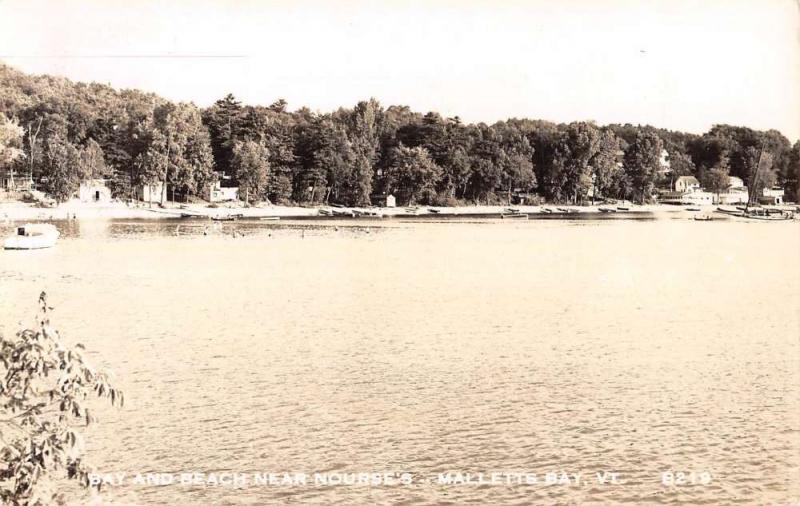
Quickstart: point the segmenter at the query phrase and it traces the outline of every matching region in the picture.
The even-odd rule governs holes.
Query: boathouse
[[[107,184],[107,180],[96,178],[81,182],[78,192],[79,200],[84,203],[110,203],[112,196],[111,191]]]
[[[387,195],[374,195],[370,198],[371,204],[381,207],[388,207],[392,208],[396,207],[396,198],[392,193]]]

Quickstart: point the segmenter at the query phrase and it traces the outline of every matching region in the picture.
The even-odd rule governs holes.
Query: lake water
[[[0,252],[0,318],[6,334],[34,318],[38,293],[45,289],[55,310],[51,318],[68,341],[86,344],[96,365],[109,369],[127,397],[124,410],[100,408],[100,422],[87,433],[90,458],[101,472],[300,473],[348,473],[371,472],[412,473],[412,484],[209,487],[180,485],[107,487],[106,494],[113,502],[143,504],[467,504],[705,503],[788,504],[800,498],[800,223],[699,222],[683,219],[663,220],[410,222],[240,222],[209,227],[193,222],[64,222],[57,248],[33,252]],[[447,472],[534,472],[542,481],[548,472],[582,473],[579,484],[439,484],[436,475]],[[663,486],[661,472],[711,473],[711,484]],[[595,472],[620,472],[621,485],[599,485]]]

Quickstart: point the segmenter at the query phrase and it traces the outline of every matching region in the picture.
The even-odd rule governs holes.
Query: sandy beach
[[[384,207],[343,207],[319,206],[310,207],[269,205],[245,207],[234,205],[210,207],[206,204],[168,204],[163,207],[141,203],[131,205],[120,202],[98,204],[75,201],[66,202],[54,207],[44,207],[33,204],[12,201],[0,203],[0,220],[7,222],[31,220],[41,221],[71,219],[85,220],[106,219],[171,219],[183,217],[212,218],[290,218],[335,217],[344,218],[360,216],[378,217],[449,216],[495,216],[515,214],[562,214],[599,213],[603,210],[619,213],[640,213],[669,214],[687,211],[687,206],[659,205],[608,204],[589,206],[559,205],[555,204],[536,206],[491,206],[485,205],[450,207],[420,206],[388,208]],[[702,211],[713,211],[717,206],[704,206]]]

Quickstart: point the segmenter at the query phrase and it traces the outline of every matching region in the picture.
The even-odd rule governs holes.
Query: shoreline
[[[207,219],[211,220],[254,219],[352,219],[461,217],[468,218],[514,218],[516,214],[561,217],[572,217],[589,214],[628,215],[674,215],[681,212],[691,215],[716,211],[718,205],[691,206],[687,205],[652,204],[638,205],[631,204],[563,205],[550,204],[542,205],[495,206],[483,205],[450,207],[428,206],[398,207],[341,207],[325,206],[307,207],[274,205],[246,207],[236,206],[211,208],[204,204],[169,204],[164,207],[141,204],[132,206],[119,202],[99,204],[72,201],[53,207],[39,207],[34,204],[19,202],[0,202],[0,224],[30,220],[37,221],[68,220],[153,219]],[[789,210],[799,210],[797,205],[773,206]]]

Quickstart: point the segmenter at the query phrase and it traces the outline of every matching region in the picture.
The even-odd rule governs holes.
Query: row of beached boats
[[[55,225],[44,223],[18,225],[12,234],[3,243],[5,249],[30,250],[48,248],[55,245],[60,235]],[[736,218],[765,221],[785,221],[800,217],[800,206],[793,208],[774,208],[748,205],[731,208],[719,206],[713,211],[717,213]],[[319,216],[326,216],[356,218],[360,217],[383,218],[384,214],[379,211],[343,208],[319,209]],[[508,207],[499,214],[500,219],[518,219],[527,220],[530,213],[523,212],[518,208]],[[576,208],[562,207],[541,207],[539,212],[543,214],[576,214],[582,212]],[[405,208],[405,214],[418,215],[422,212],[432,215],[441,214],[441,209],[429,208],[411,207]],[[714,221],[713,216],[709,213],[703,213],[700,207],[686,207],[687,211],[697,212],[692,218],[697,221]],[[599,207],[600,213],[634,212],[627,206]],[[208,217],[213,221],[233,221],[244,217],[240,213]],[[268,216],[257,219],[264,220],[278,220],[279,217]],[[183,217],[202,217],[197,215],[191,214]]]
[[[715,212],[732,217],[765,221],[782,221],[794,219],[800,211],[800,207],[793,209],[786,208],[782,209],[763,207],[738,206],[733,209],[721,207],[717,207]]]
[[[318,209],[318,216],[329,217],[354,218],[364,217],[371,218],[382,218],[392,216],[402,217],[407,216],[475,216],[498,217],[502,219],[527,219],[530,214],[561,215],[585,214],[595,211],[588,211],[575,207],[541,206],[535,209],[531,209],[524,212],[520,208],[509,207],[499,211],[485,212],[472,212],[468,209],[452,208],[453,209],[415,206],[404,207],[400,212],[385,213],[379,210],[348,208],[334,206],[329,208]],[[613,207],[600,207],[598,211],[602,213],[633,212],[639,212],[639,210],[624,206],[617,206]]]
[[[749,194],[749,198],[746,205],[737,207],[733,210],[721,207],[717,207],[717,212],[738,218],[750,220],[771,221],[783,221],[795,219],[796,212],[800,211],[800,205],[792,209],[764,207],[758,204],[757,198],[758,192],[753,191]],[[754,188],[758,188],[763,181],[766,165],[763,163],[764,151],[763,145],[759,154],[759,158],[754,171],[750,178],[750,183]]]
[[[337,208],[327,209],[323,208],[318,210],[318,216],[331,217],[354,218],[383,218],[383,214],[377,211],[361,209]]]
[[[245,214],[229,214],[209,215],[190,213],[181,213],[180,218],[185,219],[197,218],[202,219],[208,219],[214,222],[230,222],[245,218]],[[280,220],[280,216],[255,216],[248,219],[264,221],[276,221]]]

